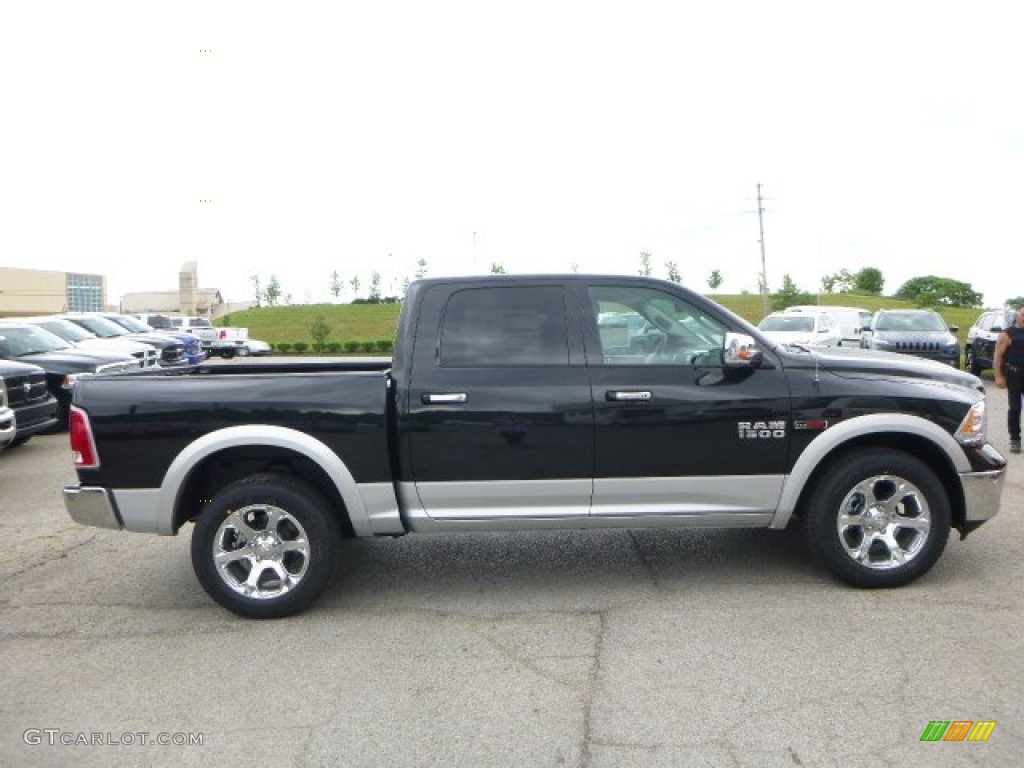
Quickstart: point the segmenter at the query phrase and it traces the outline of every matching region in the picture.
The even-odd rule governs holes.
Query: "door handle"
[[[606,400],[611,401],[650,401],[652,398],[652,393],[649,391],[632,390],[628,391],[617,391],[611,390],[606,392]]]
[[[421,397],[421,401],[425,404],[456,404],[465,403],[469,400],[467,394],[463,393],[424,393]]]

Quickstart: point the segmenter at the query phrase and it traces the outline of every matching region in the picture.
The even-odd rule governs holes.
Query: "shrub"
[[[291,350],[293,345],[289,342],[280,342],[272,347],[274,352],[279,352],[285,354],[289,353]]]
[[[361,343],[361,347],[362,351],[370,353],[376,351],[376,342],[372,341],[365,341]]]
[[[375,341],[377,351],[384,352],[388,352],[392,350],[393,345],[393,341],[389,339],[383,339]]]
[[[360,348],[361,344],[357,341],[348,341],[344,343],[344,350],[349,353],[353,353],[357,352]]]
[[[310,333],[314,340],[313,349],[316,351],[323,351],[325,343],[331,331],[330,327],[326,322],[322,314],[317,314],[312,323],[310,329]]]
[[[294,343],[293,347],[296,353],[303,354],[309,349],[309,343],[302,341]]]
[[[327,349],[330,353],[335,354],[339,353],[342,347],[341,342],[333,341],[326,344]]]

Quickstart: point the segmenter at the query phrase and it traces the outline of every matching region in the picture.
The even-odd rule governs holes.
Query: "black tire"
[[[231,359],[235,357],[235,348],[226,348],[222,350],[221,349],[220,354],[223,359]]]
[[[24,436],[16,437],[7,447],[8,449],[18,447],[23,445],[31,439],[32,435]]]
[[[863,449],[844,456],[827,470],[807,498],[801,512],[808,541],[824,565],[838,578],[856,587],[883,588],[905,585],[926,573],[937,561],[948,540],[951,524],[951,509],[943,485],[933,471],[917,458],[901,451],[886,449]]]
[[[983,370],[977,361],[973,348],[967,347],[965,351],[965,369],[976,376],[980,376]]]
[[[236,614],[250,618],[278,618],[294,614],[308,607],[330,581],[336,565],[338,546],[342,536],[338,519],[328,502],[314,489],[288,475],[276,473],[260,473],[234,482],[216,494],[197,520],[191,543],[191,553],[194,570],[201,585],[216,602]],[[261,555],[255,560],[245,554],[229,556],[244,550]],[[281,570],[289,575],[288,579],[281,578]],[[223,565],[218,567],[218,551]]]

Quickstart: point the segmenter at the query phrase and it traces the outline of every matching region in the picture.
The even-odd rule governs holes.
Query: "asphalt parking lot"
[[[1001,513],[962,543],[953,535],[938,565],[919,582],[894,591],[861,591],[841,586],[813,563],[798,531],[604,531],[406,538],[347,542],[336,580],[310,611],[286,620],[261,622],[239,619],[208,600],[191,573],[187,535],[164,538],[78,527],[64,511],[59,488],[74,481],[66,435],[53,435],[0,454],[0,525],[8,553],[0,564],[0,681],[0,764],[22,766],[107,765],[450,766],[1010,766],[1024,763],[1024,543],[1024,458],[1013,455]],[[929,722],[996,721],[987,742],[921,742]],[[992,442],[1005,451],[1005,394],[988,382]]]

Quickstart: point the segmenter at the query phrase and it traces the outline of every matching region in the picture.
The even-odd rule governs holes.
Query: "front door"
[[[697,523],[765,525],[776,508],[783,482],[791,432],[788,386],[781,365],[766,353],[764,366],[731,371],[722,365],[722,344],[731,320],[712,305],[689,299],[668,289],[598,282],[589,284],[581,303],[591,309],[585,327],[595,413],[595,482],[592,515],[662,518],[692,516]]]

